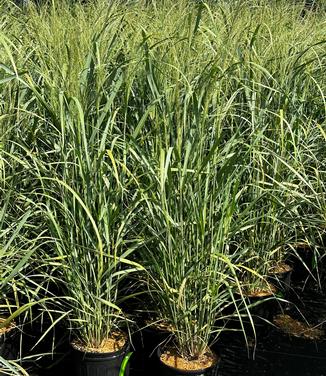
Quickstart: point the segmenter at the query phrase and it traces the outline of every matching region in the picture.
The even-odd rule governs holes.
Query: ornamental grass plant
[[[88,72],[81,84],[81,99],[70,97],[65,93],[61,92],[55,104],[43,96],[38,86],[31,87],[44,109],[54,113],[53,106],[58,104],[61,108],[57,123],[52,124],[53,130],[52,151],[59,147],[49,161],[42,161],[42,171],[46,174],[39,176],[50,235],[55,245],[54,252],[61,264],[60,278],[64,281],[63,291],[67,298],[68,310],[63,315],[67,317],[75,341],[84,349],[101,349],[107,340],[126,327],[127,320],[118,304],[128,296],[120,294],[121,281],[129,274],[142,269],[141,265],[130,258],[139,241],[132,227],[134,223],[140,199],[137,189],[137,178],[130,169],[133,157],[128,149],[124,130],[120,128],[116,110],[114,105],[121,82],[123,63],[114,61],[109,70],[106,65],[101,68],[101,62],[97,61],[96,46],[97,40],[85,68]],[[90,88],[84,93],[84,87],[93,86],[98,79],[97,75],[101,75],[101,90],[93,92]]]
[[[28,63],[41,63],[39,75],[28,75],[20,77],[16,69],[16,63],[11,61],[12,54],[7,52],[13,67],[3,69],[14,83],[12,87],[28,96],[30,108],[23,108],[24,124],[30,126],[26,131],[31,133],[34,150],[29,154],[31,143],[27,146],[22,139],[18,141],[20,149],[28,154],[35,184],[34,197],[43,208],[43,217],[52,245],[49,250],[48,262],[56,270],[55,281],[63,281],[61,293],[66,295],[52,300],[47,309],[53,310],[53,302],[61,318],[67,318],[70,326],[73,330],[73,337],[80,347],[99,349],[107,339],[118,331],[122,321],[125,328],[126,320],[118,304],[121,298],[118,288],[120,283],[128,273],[141,269],[140,265],[128,258],[137,244],[135,239],[129,235],[129,226],[137,207],[138,197],[134,187],[136,179],[128,169],[128,151],[124,141],[125,136],[116,119],[117,112],[114,106],[115,97],[120,87],[124,60],[119,61],[113,60],[112,65],[108,64],[109,54],[115,51],[115,32],[104,41],[99,38],[111,27],[103,23],[90,38],[88,54],[79,83],[75,82],[73,75],[70,82],[75,85],[75,90],[63,92],[61,87],[54,82],[50,65],[46,71],[44,61],[37,59],[37,51],[33,51]],[[15,49],[11,43],[4,39],[3,46]],[[61,14],[55,13],[54,21],[59,23]],[[110,8],[106,13],[106,22],[110,17]],[[113,19],[119,29],[118,19]],[[98,54],[101,46],[103,55]],[[35,12],[35,20],[40,16]],[[52,87],[50,91],[43,89]]]
[[[151,240],[144,249],[142,259],[149,274],[148,281],[154,303],[156,318],[169,327],[173,336],[171,341],[179,356],[189,360],[196,360],[207,351],[209,345],[215,342],[224,326],[215,327],[217,318],[222,323],[232,316],[225,313],[235,300],[234,291],[239,282],[235,280],[229,246],[230,237],[236,232],[241,231],[239,224],[234,222],[233,211],[237,203],[239,172],[232,162],[234,156],[232,152],[220,155],[220,161],[200,161],[196,152],[197,147],[189,142],[185,146],[185,158],[181,163],[176,161],[175,149],[171,147],[166,153],[162,150],[158,166],[152,167],[156,174],[153,178],[157,180],[153,185],[148,205],[149,218],[148,233]],[[156,185],[157,191],[153,189]]]

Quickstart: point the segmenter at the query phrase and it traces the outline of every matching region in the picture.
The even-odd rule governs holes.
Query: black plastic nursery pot
[[[159,370],[158,375],[161,376],[218,376],[218,372],[220,364],[220,357],[218,357],[217,362],[211,366],[207,368],[198,370],[184,370],[173,367],[166,364],[161,360],[162,350],[163,349],[159,348],[158,349],[156,353],[157,357],[158,369]]]
[[[257,316],[267,320],[271,319],[277,307],[277,301],[276,296],[278,293],[278,289],[273,285],[269,283],[270,288],[265,290],[249,291],[243,291],[243,297],[247,305],[249,306],[249,310],[253,316]],[[236,294],[240,297],[240,293]]]
[[[288,261],[291,266],[293,270],[291,274],[291,281],[297,282],[305,280],[309,277],[310,273],[313,269],[314,263],[314,252],[308,245],[303,243],[302,244],[298,243],[300,244],[295,245],[295,252],[293,251],[289,254]]]
[[[252,323],[254,325],[255,331],[262,335],[268,332],[268,327],[267,323],[271,323],[275,314],[279,308],[279,303],[276,296],[278,292],[275,288],[274,291],[267,292],[267,291],[260,295],[251,294],[249,293],[245,295],[246,304],[249,306],[248,308],[251,315],[251,320],[249,317],[243,318],[242,323],[247,334],[253,331]]]
[[[143,328],[132,335],[132,343],[136,350],[134,355],[131,360],[131,364],[137,368],[144,368],[146,371],[151,372],[157,367],[158,360],[156,354],[158,347],[162,345],[167,342],[171,336],[170,332],[161,328],[143,323]]]
[[[252,315],[257,319],[257,324],[259,324],[259,320],[263,321],[261,322],[271,321],[274,315],[278,308],[278,304],[275,295],[269,294],[271,295],[261,296],[251,296],[247,297],[248,301],[248,303],[252,306],[248,309],[250,310]]]
[[[268,282],[269,282],[280,292],[285,294],[288,293],[291,288],[291,284],[293,268],[289,265],[284,263],[282,266],[282,270],[273,269],[268,277]]]
[[[17,338],[18,330],[15,324],[11,324],[1,335],[0,333],[0,356],[5,359],[8,360],[13,360],[17,358],[18,354],[18,347]],[[1,373],[0,373],[1,376],[3,374]]]
[[[75,375],[76,376],[119,376],[120,371],[124,360],[129,352],[130,347],[128,342],[122,349],[115,352],[107,353],[97,353],[83,352],[77,349],[73,345],[73,351],[72,351]],[[129,376],[129,361],[125,367],[124,376]]]
[[[159,346],[166,342],[171,335],[169,331],[155,327],[148,326],[141,330],[142,334],[144,348],[145,352],[149,354],[149,356],[153,355],[156,351]]]
[[[266,292],[260,296],[243,290],[241,296],[240,292],[235,292],[235,298],[238,302],[234,305],[230,305],[224,313],[226,315],[234,315],[226,323],[220,322],[215,323],[218,326],[225,325],[228,329],[244,331],[247,333],[253,334],[259,330],[260,334],[264,335],[264,333],[268,331],[268,323],[271,323],[274,316],[279,310],[279,302],[276,296],[278,293],[277,289],[273,286],[273,290]],[[241,320],[238,316],[237,311],[238,309],[241,316]],[[249,311],[251,318],[248,314]],[[237,310],[236,308],[237,303]]]

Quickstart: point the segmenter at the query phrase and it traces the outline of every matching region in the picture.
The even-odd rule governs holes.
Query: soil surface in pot
[[[272,274],[280,274],[287,273],[293,270],[293,268],[291,266],[284,262],[281,262],[275,265],[276,266],[271,267],[270,272]]]
[[[114,332],[111,337],[104,340],[100,345],[100,346],[89,345],[85,345],[81,343],[78,341],[73,341],[72,344],[73,348],[82,352],[89,353],[112,353],[120,350],[123,348],[127,341],[127,335],[121,332]]]
[[[175,349],[169,349],[161,354],[160,358],[163,363],[171,367],[176,368],[181,370],[190,371],[202,370],[211,367],[217,363],[218,359],[216,355],[212,351],[208,351],[203,354],[196,359],[186,359],[180,356]]]
[[[258,287],[251,289],[246,290],[244,291],[244,295],[250,298],[259,298],[268,297],[273,295],[277,293],[277,290],[272,284],[268,283],[263,287]]]
[[[168,333],[172,333],[173,331],[173,326],[165,322],[161,321],[148,320],[145,322],[146,326],[145,328],[148,327],[158,331]]]

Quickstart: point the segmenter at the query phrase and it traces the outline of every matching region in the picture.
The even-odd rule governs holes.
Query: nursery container
[[[171,333],[168,331],[156,326],[148,326],[148,323],[144,323],[143,328],[132,335],[132,343],[136,350],[131,362],[137,368],[144,368],[150,372],[156,367],[158,362],[156,354],[158,347],[163,344],[167,342],[171,336]]]
[[[297,282],[306,280],[309,276],[314,267],[314,252],[308,245],[303,243],[295,245],[295,252],[291,252],[288,258],[289,262],[292,267],[293,271],[291,275],[291,280]]]
[[[142,329],[142,333],[143,343],[144,349],[150,356],[154,354],[159,346],[167,342],[169,338],[172,334],[169,331],[159,327],[153,326],[148,326]]]
[[[166,364],[161,360],[162,350],[161,348],[158,348],[157,352],[157,356],[159,371],[158,375],[161,376],[185,376],[189,375],[194,376],[218,376],[218,372],[220,364],[220,356],[217,361],[214,365],[213,365],[207,368],[198,370],[184,370],[176,368],[173,367]]]
[[[268,277],[268,281],[274,285],[277,289],[279,291],[283,293],[287,293],[290,290],[291,286],[291,280],[293,269],[290,265],[283,263],[282,262],[282,266],[279,270],[276,268],[273,269]]]
[[[215,326],[225,326],[230,329],[235,330],[245,330],[246,333],[253,333],[253,324],[257,333],[258,328],[261,335],[268,331],[268,322],[272,321],[273,317],[279,309],[279,303],[275,295],[278,293],[276,288],[272,287],[273,291],[266,292],[260,296],[249,292],[243,291],[241,296],[240,292],[235,292],[235,297],[237,301],[238,309],[241,315],[242,325],[236,312],[236,308],[235,304],[232,304],[222,313],[226,316],[234,315],[227,321],[217,321]],[[248,306],[252,321],[247,316],[248,313],[245,304]]]
[[[256,334],[258,331],[260,336],[263,336],[268,333],[268,323],[272,321],[273,317],[278,310],[279,306],[277,298],[274,296],[278,293],[275,287],[271,286],[271,291],[264,291],[264,293],[258,294],[247,292],[243,292],[243,298],[248,306],[249,311],[251,315],[252,323],[249,317],[242,317],[242,324],[246,333],[253,334],[253,326],[254,324]],[[235,329],[242,329],[239,319],[232,320],[232,327]],[[247,314],[247,310],[245,309],[243,304],[241,308],[241,314]],[[236,293],[240,297],[240,293]]]
[[[251,313],[254,317],[254,323],[256,324],[260,324],[267,321],[271,321],[274,315],[278,308],[277,301],[271,294],[270,296],[260,297],[254,297],[252,296],[248,298],[249,302],[249,304],[253,305],[250,309]]]
[[[278,308],[278,304],[277,300],[275,296],[279,291],[273,286],[270,291],[266,291],[262,294],[249,293],[246,295],[247,303],[252,306],[249,309],[251,313],[254,317],[254,323],[257,324],[266,323],[266,321],[271,321]]]
[[[274,285],[268,283],[269,288],[265,290],[260,290],[256,292],[250,291],[242,291],[243,298],[248,306],[250,305],[249,310],[253,316],[259,317],[266,320],[270,320],[273,316],[273,315],[277,306],[277,300],[274,296],[279,292]],[[235,294],[240,298],[240,294],[239,292]]]
[[[18,332],[17,328],[13,323],[4,333],[0,335],[0,356],[5,359],[8,360],[13,360],[17,358],[18,354],[18,346],[16,338]],[[0,375],[2,375],[1,372]]]
[[[120,371],[122,363],[124,359],[128,353],[130,347],[128,342],[123,348],[115,352],[105,353],[99,353],[83,352],[77,349],[73,345],[73,358],[75,373],[76,376],[119,376]],[[129,376],[129,362],[125,369],[124,376]]]

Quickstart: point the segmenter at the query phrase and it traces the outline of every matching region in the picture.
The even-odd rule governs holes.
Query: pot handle
[[[122,362],[119,374],[119,376],[124,376],[125,374],[125,370],[129,361],[130,358],[133,353],[131,352],[129,352],[124,358]]]

